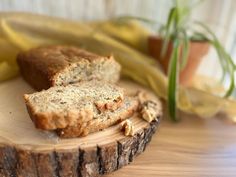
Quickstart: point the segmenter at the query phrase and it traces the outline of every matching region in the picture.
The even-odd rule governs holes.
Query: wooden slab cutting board
[[[121,131],[119,125],[111,127],[103,131],[97,132],[81,138],[65,139],[59,139],[56,135],[51,132],[45,132],[35,129],[27,113],[22,95],[25,93],[30,93],[35,91],[21,78],[17,78],[0,84],[0,177],[76,177],[78,176],[83,177],[87,176],[94,177],[114,171],[132,162],[133,158],[145,150],[147,144],[150,140],[156,129],[159,122],[158,120],[151,123],[145,121],[136,114],[131,119],[134,125],[135,133],[134,137],[125,137]],[[140,90],[144,90],[140,86],[129,81],[123,81],[119,84],[127,89],[129,94],[133,94]],[[153,99],[157,99],[151,92],[146,90],[146,93]]]

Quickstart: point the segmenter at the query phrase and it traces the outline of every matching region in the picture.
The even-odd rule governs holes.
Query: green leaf
[[[235,83],[234,79],[235,81],[234,75],[234,71],[231,71],[230,74],[230,85],[227,91],[224,96],[225,97],[227,98],[228,97],[231,95],[232,95],[233,92],[235,87]]]
[[[160,36],[164,36],[164,33],[166,29],[166,26],[162,25],[159,29],[158,32]]]
[[[173,23],[176,15],[176,8],[172,8],[170,11],[168,18],[168,21],[167,22],[165,35],[162,37],[164,37],[164,41],[162,47],[161,54],[161,58],[163,58],[167,51],[167,47],[168,47],[171,36],[172,31],[171,33],[172,21]]]
[[[183,36],[184,36],[183,39],[183,44],[181,49],[182,53],[181,54],[182,56],[181,61],[180,70],[184,69],[187,63],[188,58],[189,54],[189,51],[190,41],[185,30],[182,30]]]
[[[177,98],[177,93],[178,75],[179,75],[178,71],[178,67],[179,49],[179,41],[177,40],[175,40],[173,44],[173,50],[171,55],[170,62],[168,70],[169,74],[168,75],[169,79],[168,80],[168,110],[170,118],[174,121],[176,121],[178,120],[176,115],[177,111],[177,101],[176,96]]]
[[[222,68],[224,72],[225,73],[229,73],[230,77],[230,83],[229,87],[226,92],[224,97],[227,97],[231,95],[232,94],[235,87],[235,81],[234,74],[236,66],[233,61],[233,60],[229,54],[228,54],[224,48],[220,43],[218,39],[214,33],[204,24],[200,22],[196,21],[198,22],[194,22],[197,24],[201,27],[210,35],[212,39],[209,39],[213,45],[215,49],[216,50],[220,60]]]
[[[191,37],[191,39],[190,37],[191,41],[209,41],[209,40],[203,33],[195,32],[194,32]]]
[[[224,56],[224,57],[227,61],[228,66],[228,70],[230,77],[230,85],[224,97],[230,97],[228,96],[232,95],[233,92],[235,87],[235,79],[234,75],[235,69],[235,65],[232,58],[231,57],[225,50],[222,46],[222,45],[219,44],[219,48],[220,48]]]
[[[226,74],[229,69],[227,63],[227,62],[222,55],[221,50],[216,50],[218,56],[222,69],[223,73],[222,74],[221,82],[223,82],[224,79]],[[217,41],[211,40],[208,41],[213,45],[213,46],[215,49],[219,48]]]

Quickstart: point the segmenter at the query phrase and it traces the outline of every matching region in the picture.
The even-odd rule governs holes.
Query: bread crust
[[[78,114],[77,114],[72,111],[68,112],[67,116],[62,115],[64,114],[53,113],[55,112],[47,113],[37,113],[33,105],[29,103],[28,96],[26,95],[24,95],[25,102],[27,110],[31,119],[34,123],[36,128],[44,130],[54,130],[60,127],[62,128],[67,126],[69,125],[73,125],[77,122],[78,116]],[[92,113],[89,109],[87,112],[85,111],[82,113],[80,114],[82,114],[88,118],[92,119]]]
[[[119,111],[119,114],[112,114],[106,118],[107,117],[93,119],[89,121],[85,122],[77,122],[76,125],[72,126],[69,126],[63,129],[57,129],[56,131],[59,136],[63,138],[72,138],[76,137],[85,136],[91,133],[99,131],[109,127],[115,124],[119,123],[128,118],[132,116],[137,111],[139,107],[139,103],[138,99],[134,98],[129,98],[129,104],[130,104],[127,108],[122,110],[123,111]],[[118,111],[117,110],[113,112],[115,113]],[[125,100],[124,103],[125,105]]]
[[[19,66],[21,73],[23,77],[31,86],[37,90],[47,89],[50,87],[55,86],[56,82],[56,79],[58,75],[69,67],[74,63],[78,63],[79,64],[85,61],[89,62],[103,60],[111,60],[113,64],[120,68],[119,64],[116,62],[112,56],[108,57],[105,57],[94,54],[82,49],[77,47],[69,46],[58,45],[56,46],[38,47],[22,53],[18,54],[17,58],[17,62]],[[118,81],[119,76],[116,76],[116,77]],[[119,72],[116,73],[119,74]],[[96,79],[98,78],[93,78]]]

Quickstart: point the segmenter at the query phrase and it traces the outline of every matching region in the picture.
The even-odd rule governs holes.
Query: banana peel
[[[126,27],[122,30],[112,23],[104,22],[104,26],[101,33],[97,29],[98,24],[87,24],[64,20],[57,18],[31,14],[11,13],[0,13],[1,26],[0,35],[16,48],[20,50],[26,50],[40,45],[63,44],[67,44],[76,45],[97,53],[103,55],[113,55],[122,66],[122,73],[123,75],[132,79],[141,84],[150,88],[161,98],[166,99],[167,97],[167,78],[160,69],[153,59],[140,52],[146,49],[138,43],[148,37],[148,34],[144,32],[133,33],[134,28],[140,28],[140,26],[134,26],[131,28]],[[180,87],[178,91],[178,106],[180,110],[187,112],[196,114],[202,117],[212,117],[220,112],[226,112],[231,121],[235,121],[236,113],[234,110],[236,106],[236,102],[233,100],[225,99],[215,95],[193,88],[188,88]],[[7,69],[5,59],[2,63],[2,67]],[[100,22],[98,26],[103,26],[103,22]],[[143,30],[137,29],[138,32]],[[115,31],[116,27],[118,31]],[[8,60],[14,60],[13,58]]]

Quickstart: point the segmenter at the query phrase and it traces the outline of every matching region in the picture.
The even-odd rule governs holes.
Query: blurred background
[[[56,0],[0,0],[0,11],[22,11],[43,14],[77,20],[99,20],[117,17],[123,15],[129,15],[143,17],[154,20],[160,23],[165,22],[170,8],[173,4],[173,0]],[[236,0],[204,0],[201,4],[196,7],[193,14],[193,18],[203,21],[215,32],[235,61],[236,55]],[[221,72],[217,58],[213,48],[206,57],[207,59],[203,61],[198,71],[198,72],[202,74],[219,78],[221,74]]]

